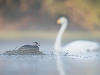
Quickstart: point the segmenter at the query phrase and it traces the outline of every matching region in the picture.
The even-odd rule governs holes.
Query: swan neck
[[[66,23],[62,24],[62,25],[57,35],[56,40],[54,46],[55,50],[61,50],[62,49],[61,44],[62,36],[67,26],[67,23]]]

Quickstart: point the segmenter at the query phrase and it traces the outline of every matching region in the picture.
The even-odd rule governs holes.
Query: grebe
[[[33,42],[33,45],[25,45],[19,48],[18,50],[24,50],[35,49],[39,51],[39,46],[40,46],[37,42]]]

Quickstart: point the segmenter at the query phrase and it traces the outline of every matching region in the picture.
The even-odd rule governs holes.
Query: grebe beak
[[[38,46],[40,46],[39,43]]]

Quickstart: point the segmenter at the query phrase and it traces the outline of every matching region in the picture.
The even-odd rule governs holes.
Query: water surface
[[[10,55],[12,56],[4,55],[0,55],[0,75],[61,75],[61,71],[59,70],[63,70],[62,73],[63,71],[65,75],[100,75],[100,55],[99,53],[95,54],[93,54],[89,56],[80,55],[78,56],[70,55],[72,56],[67,55],[63,56],[65,55],[59,55],[59,57],[56,55],[52,55],[50,54],[54,51],[53,46],[53,42],[54,44],[53,40],[51,41],[46,41],[45,39],[45,42],[40,40],[36,41],[41,45],[40,47],[40,51],[42,51],[48,55]],[[2,53],[7,50],[13,50],[17,46],[19,47],[26,44],[33,44],[31,43],[35,40],[22,40],[16,41],[6,40],[8,41],[1,40],[0,45],[1,46],[0,49],[0,53]],[[89,57],[91,56],[92,56],[93,57]]]

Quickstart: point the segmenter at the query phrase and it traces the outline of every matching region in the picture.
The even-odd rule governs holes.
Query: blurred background
[[[92,40],[99,41],[100,35],[100,0],[0,0],[0,43],[2,51],[6,45],[6,47],[7,49],[12,49],[19,45],[32,43],[34,41],[40,42],[40,44],[45,43],[46,43],[46,45],[52,41],[52,46],[54,42],[58,31],[60,27],[60,25],[58,25],[57,26],[56,21],[59,17],[64,16],[68,18],[69,23],[68,27],[65,32],[63,38],[63,40],[71,41],[75,40],[80,39]],[[16,45],[13,45],[17,42],[15,40],[18,42],[24,40],[24,42],[20,44],[21,43],[17,43]],[[9,44],[10,45],[13,46],[10,48]],[[13,44],[10,43],[13,41]],[[26,41],[27,39],[28,43]]]
[[[62,39],[62,46],[63,46],[72,41],[77,40],[84,40],[95,41],[99,43],[100,43],[100,0],[0,0],[0,54],[6,51],[11,50],[17,49],[22,46],[26,44],[32,44],[32,42],[37,42],[41,45],[39,49],[44,53],[49,54],[50,54],[54,51],[53,47],[57,33],[60,28],[60,25],[57,25],[56,22],[59,17],[64,16],[68,18],[68,23],[69,23],[68,27],[65,32]],[[18,55],[6,56],[0,55],[0,75],[60,75],[58,69],[56,61],[59,60],[56,56],[37,56],[25,55],[27,56],[21,55],[23,56]],[[65,56],[61,57],[61,62],[62,60],[64,70],[67,75],[100,75],[100,55],[96,55],[96,59],[93,60],[86,57],[88,59],[79,60],[75,59]]]

